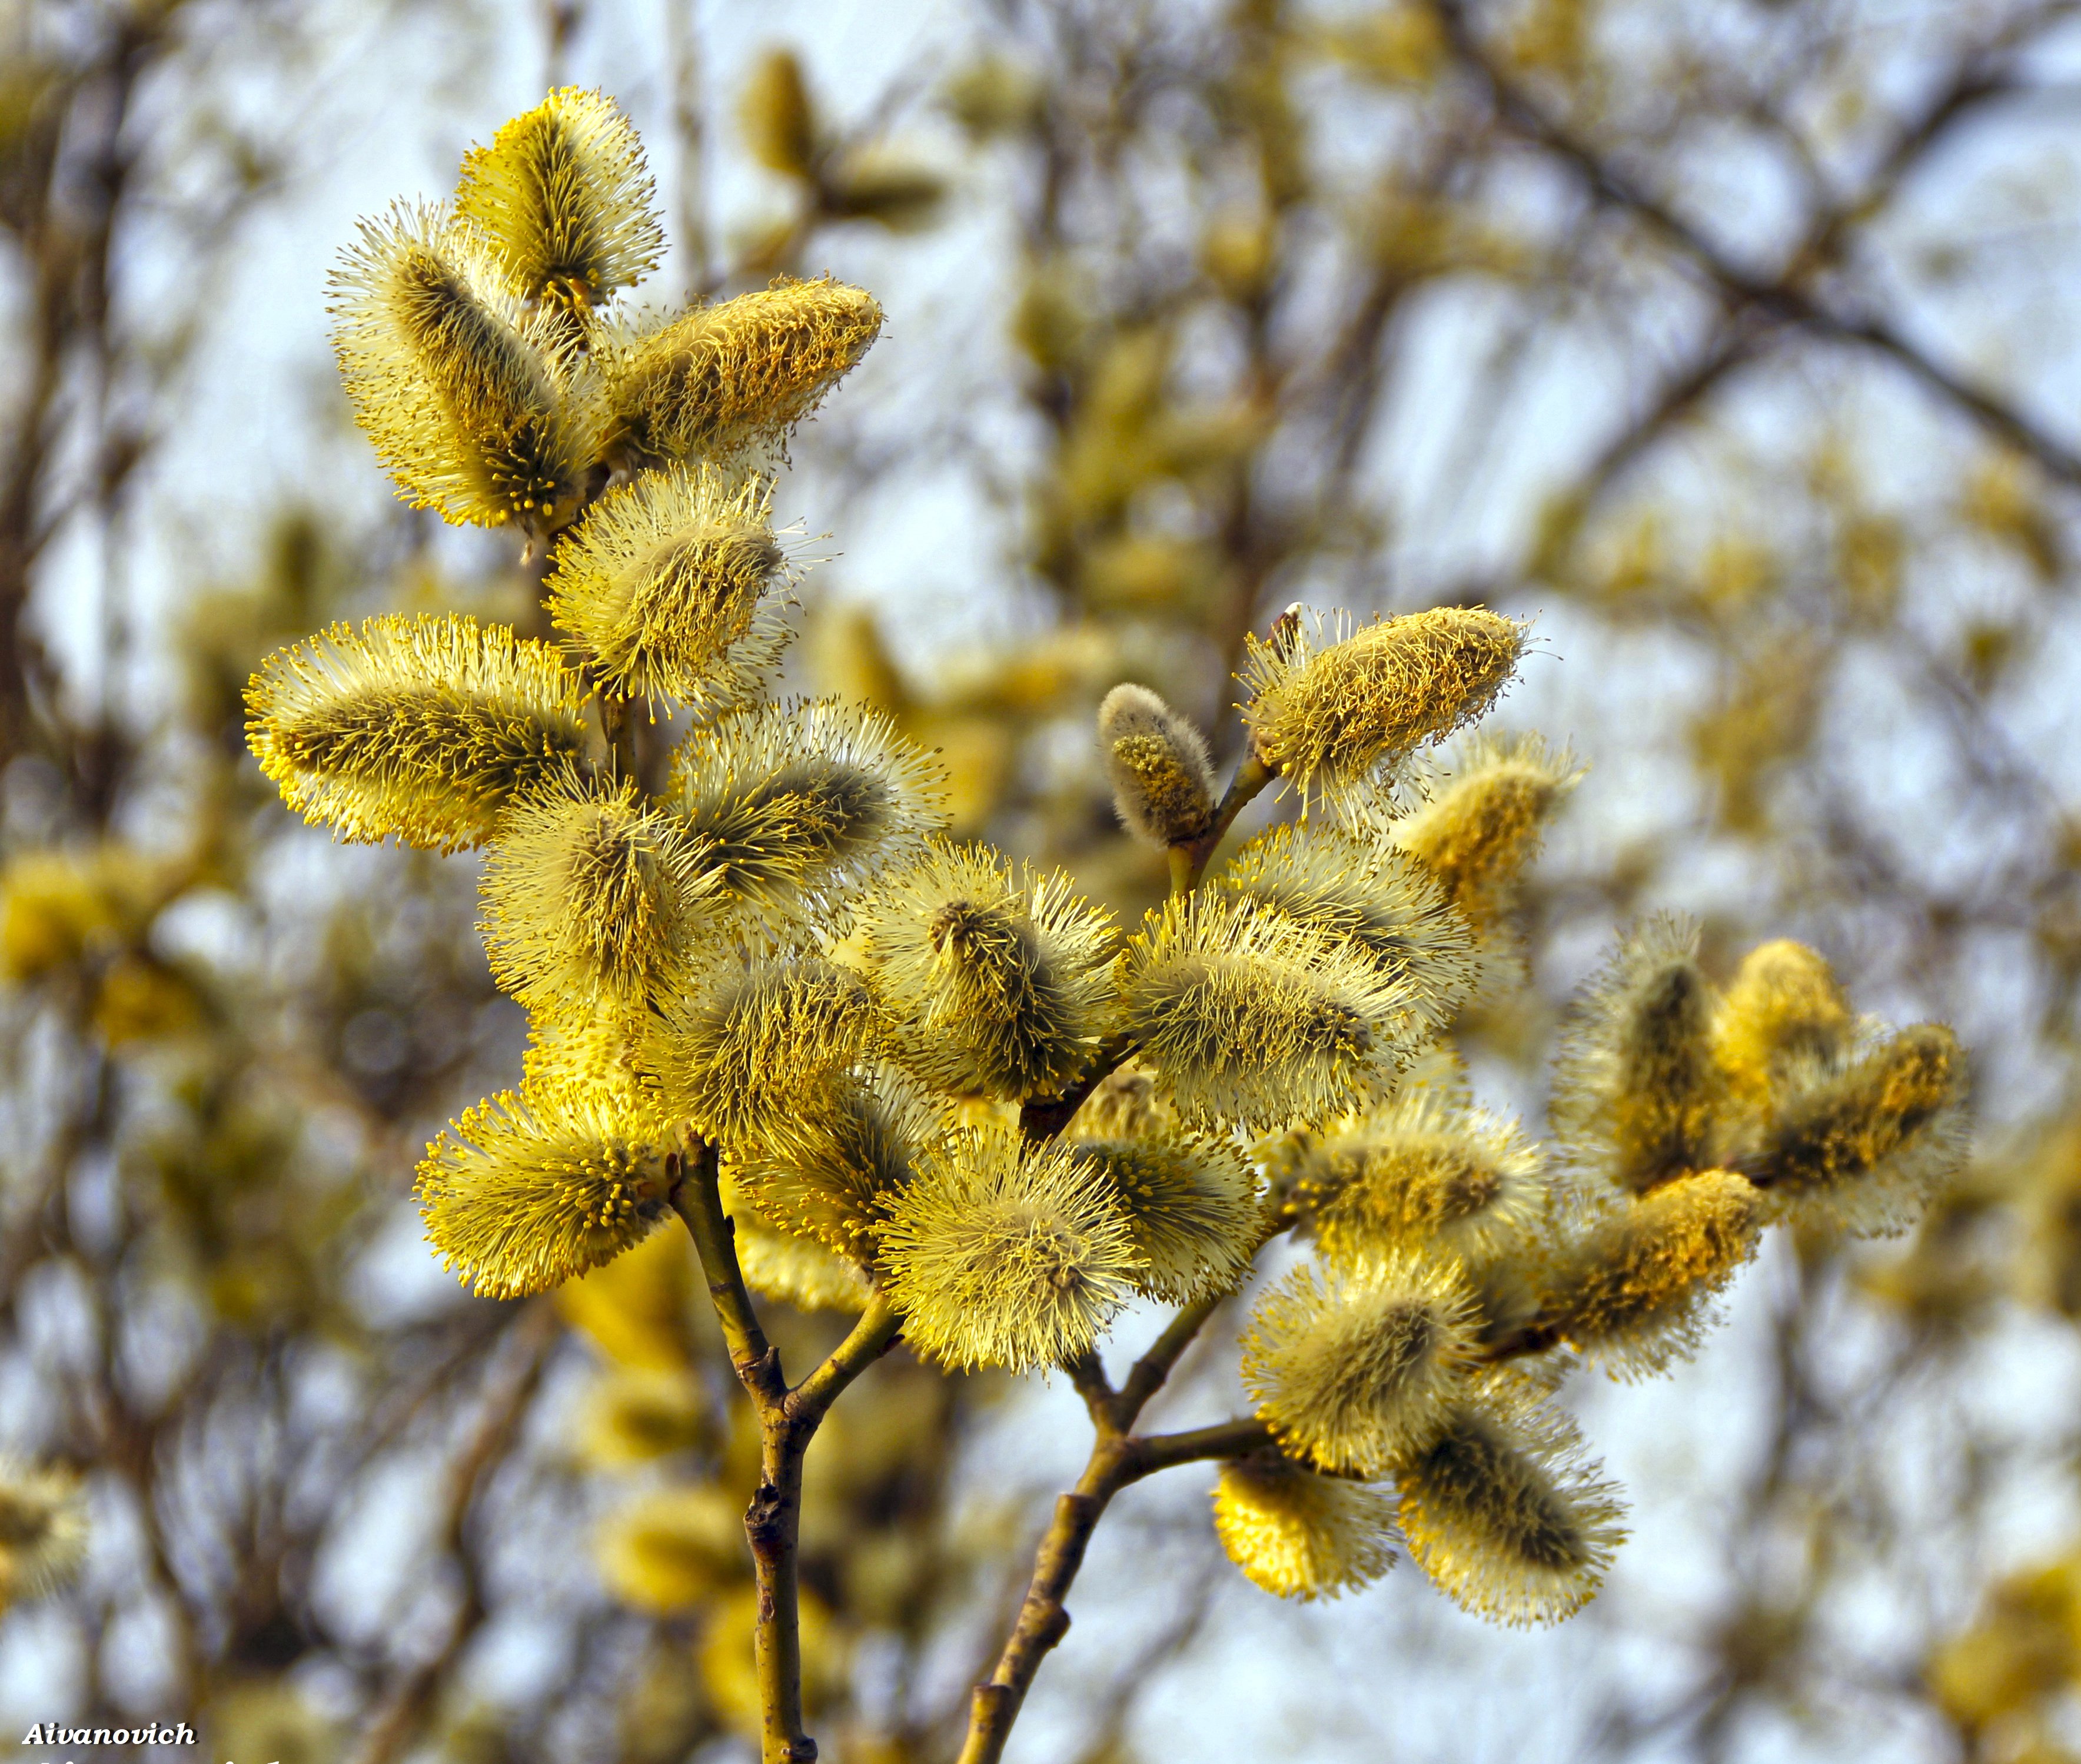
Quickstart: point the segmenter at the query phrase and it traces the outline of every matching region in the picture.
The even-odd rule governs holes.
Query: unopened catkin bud
[[[1482,608],[1443,608],[1369,625],[1339,641],[1324,642],[1322,629],[1312,637],[1296,625],[1288,642],[1251,640],[1242,681],[1248,696],[1242,709],[1257,753],[1306,794],[1317,785],[1349,784],[1377,765],[1394,765],[1414,750],[1444,737],[1485,712],[1509,677],[1524,647],[1524,629],[1516,621]]]
[[[1459,1404],[1425,1446],[1395,1466],[1400,1523],[1412,1558],[1446,1594],[1475,1615],[1512,1625],[1555,1623],[1574,1613],[1595,1592],[1623,1535],[1617,1492],[1583,1457],[1579,1438],[1566,1417],[1499,1379],[1476,1400]]]
[[[1619,1377],[1640,1376],[1658,1371],[1696,1345],[1709,1301],[1754,1254],[1764,1211],[1762,1198],[1749,1181],[1732,1171],[1709,1171],[1673,1179],[1642,1198],[1626,1202],[1583,1236],[1556,1252],[1551,1267],[1542,1272],[1541,1325],[1546,1332],[1579,1349]]]
[[[1881,1235],[1905,1227],[1936,1186],[1955,1171],[1965,1154],[1965,1056],[1951,1030],[1939,1024],[1921,1024],[1903,1029],[1836,1076],[1822,1080],[1784,1099],[1769,1126],[1739,1160],[1742,1168],[1771,1198],[1774,1210],[1815,1220],[1857,1235]]]
[[[1712,1054],[1713,988],[1696,961],[1696,928],[1660,916],[1634,928],[1591,990],[1570,1032],[1555,1074],[1553,1119],[1566,1147],[1586,1174],[1628,1193],[1641,1194],[1687,1172],[1713,1167],[1727,1097],[1726,1082]]]
[[[1364,1586],[1384,1575],[1394,1564],[1394,1503],[1389,1495],[1360,1483],[1322,1475],[1282,1458],[1263,1455],[1223,1464],[1213,1496],[1215,1530],[1228,1556],[1254,1585],[1276,1596],[1307,1602]]]
[[[1814,1069],[1832,1070],[1856,1031],[1856,1021],[1847,996],[1827,961],[1814,950],[1789,939],[1760,945],[1744,959],[1713,1020],[1713,1054],[1736,1094],[1746,1103],[1761,1104],[1786,1080]]]
[[[1215,814],[1214,775],[1206,746],[1198,731],[1152,690],[1125,683],[1113,688],[1102,702],[1098,714],[1098,735],[1120,819],[1138,839],[1160,849],[1192,844],[1208,834]]]
[[[1486,928],[1504,918],[1514,901],[1518,883],[1539,850],[1549,817],[1583,776],[1570,755],[1553,753],[1537,735],[1472,739],[1458,755],[1419,779],[1422,806],[1393,823],[1392,837],[1420,863],[1469,921]]]
[[[1396,1456],[1419,1448],[1440,1423],[1457,1395],[1471,1344],[1468,1300],[1452,1263],[1393,1252],[1322,1274],[1304,1265],[1261,1300],[1243,1339],[1240,1374],[1259,1414],[1289,1450],[1331,1471],[1377,1476]]]

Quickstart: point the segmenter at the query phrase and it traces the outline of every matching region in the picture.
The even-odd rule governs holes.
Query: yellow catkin
[[[1073,1156],[1102,1172],[1128,1223],[1137,1251],[1146,1265],[1138,1280],[1142,1291],[1167,1302],[1180,1303],[1234,1287],[1247,1270],[1262,1233],[1255,1180],[1248,1164],[1231,1145],[1211,1136],[1175,1132],[1141,1139],[1082,1138],[1069,1142]]]
[[[345,390],[380,459],[414,506],[433,508],[452,524],[489,525],[518,521],[536,533],[553,533],[567,522],[581,502],[602,440],[596,408],[567,354],[553,314],[524,305],[479,233],[436,210],[401,205],[384,218],[363,221],[361,242],[347,253],[332,284],[334,347]]]
[[[1284,1156],[1292,1203],[1328,1259],[1343,1263],[1391,1248],[1438,1248],[1468,1259],[1495,1254],[1520,1241],[1541,1217],[1546,1196],[1538,1150],[1513,1122],[1467,1105],[1431,1087],[1406,1085],[1384,1109],[1331,1122],[1318,1132],[1304,1135]]]
[[[67,1584],[77,1573],[84,1560],[89,1539],[84,1490],[77,1476],[58,1467],[38,1467],[11,1456],[0,1455],[0,1612],[19,1602],[40,1597]]]
[[[1261,1456],[1223,1464],[1213,1497],[1216,1532],[1228,1556],[1252,1583],[1275,1596],[1305,1602],[1337,1596],[1378,1580],[1394,1563],[1394,1503],[1389,1496],[1360,1484],[1320,1475],[1284,1459]]]
[[[1319,936],[1281,913],[1246,899],[1197,895],[1172,899],[1150,927],[1131,941],[1124,966],[1123,1025],[1181,1114],[1194,1120],[1225,1119],[1268,1126],[1364,1105],[1385,1093],[1410,1050],[1412,987],[1387,975],[1361,952]]]
[[[1552,1114],[1556,1130],[1579,1169],[1599,1183],[1637,1194],[1689,1171],[1711,1168],[1718,1161],[1730,1098],[1724,1075],[1713,1058],[1711,1026],[1715,1003],[1713,988],[1697,964],[1696,927],[1658,916],[1633,928],[1590,991],[1568,1034],[1555,1072]]]
[[[916,852],[927,836],[944,827],[944,777],[934,760],[877,711],[820,700],[765,705],[722,716],[691,734],[678,749],[668,800],[711,850],[723,891],[770,930],[791,925],[848,895],[883,865]]]
[[[1242,711],[1259,754],[1306,794],[1318,785],[1350,784],[1377,765],[1392,766],[1415,749],[1444,737],[1486,711],[1512,672],[1524,643],[1524,628],[1511,620],[1480,608],[1444,608],[1374,623],[1335,642],[1319,626],[1313,637],[1299,628],[1269,642],[1252,638],[1242,680],[1246,693]]]
[[[641,1059],[657,1083],[662,1106],[703,1134],[731,1144],[758,1143],[761,1135],[861,1052],[877,1023],[874,1002],[857,975],[813,955],[789,955],[723,962],[711,969],[654,1022],[645,1042]]]
[[[1818,1078],[1785,1095],[1772,1119],[1742,1152],[1739,1166],[1768,1196],[1772,1215],[1801,1218],[1856,1235],[1885,1235],[1906,1227],[1940,1185],[1957,1170],[1965,1154],[1967,1075],[1964,1054],[1952,1031],[1940,1024],[1921,1024],[1902,1029],[1835,1075]]]
[[[1456,1266],[1441,1261],[1392,1252],[1345,1268],[1320,1271],[1304,1265],[1261,1299],[1243,1337],[1240,1375],[1258,1410],[1288,1450],[1329,1471],[1378,1475],[1394,1458],[1419,1448],[1440,1423],[1459,1393],[1472,1345],[1469,1306]]]
[[[559,776],[583,751],[580,684],[549,646],[463,616],[389,616],[330,629],[271,655],[246,688],[247,738],[263,772],[306,820],[330,823],[343,840],[371,842],[393,835],[412,844],[450,851],[481,842],[516,794]]]
[[[1318,819],[1310,823],[1279,825],[1249,842],[1208,884],[1208,892],[1257,902],[1332,941],[1344,944],[1370,958],[1387,978],[1407,987],[1411,1025],[1420,1033],[1444,1029],[1479,987],[1485,968],[1472,928],[1417,863],[1384,842],[1371,842]]]
[[[864,1309],[872,1289],[861,1267],[814,1240],[779,1231],[739,1215],[734,1227],[740,1268],[748,1289],[760,1297],[784,1302],[805,1311],[830,1310],[856,1314]]]
[[[607,352],[606,396],[619,451],[639,458],[721,460],[779,439],[812,410],[839,379],[851,369],[880,333],[882,309],[866,292],[826,278],[802,282],[783,278],[767,290],[748,293],[628,336]]]
[[[529,1007],[568,1013],[603,1005],[633,1013],[676,990],[684,975],[693,930],[702,907],[718,890],[715,871],[702,866],[702,847],[679,819],[644,806],[633,784],[586,784],[573,777],[564,789],[538,793],[511,810],[488,852],[481,883],[485,907],[484,940],[494,978],[504,990]]]
[[[633,1607],[662,1615],[692,1610],[747,1576],[750,1567],[741,1497],[713,1484],[689,1484],[651,1491],[612,1514],[602,1526],[596,1548],[602,1577],[613,1595]]]
[[[908,1181],[918,1157],[944,1128],[933,1103],[907,1075],[890,1067],[877,1067],[835,1076],[801,1100],[799,1107],[771,1118],[755,1138],[738,1149],[731,1168],[734,1178],[764,1217],[858,1262],[871,1259],[874,1238],[897,1193]]]
[[[608,690],[648,702],[661,697],[712,710],[759,697],[788,640],[786,625],[763,600],[784,568],[783,555],[770,525],[771,480],[757,474],[734,484],[704,465],[642,472],[633,482],[607,492],[573,525],[557,549],[556,566],[545,585],[553,618],[583,646],[593,672]]]
[[[906,1316],[905,1337],[914,1346],[956,1369],[990,1365],[1019,1372],[1053,1365],[1088,1350],[1112,1318],[1133,1296],[1143,1267],[1129,1225],[1104,1180],[1058,1144],[1030,1146],[1015,1131],[970,1127],[954,1132],[924,1156],[914,1180],[898,1195],[881,1240],[891,1295]]]
[[[582,313],[619,288],[633,285],[655,267],[663,246],[663,233],[654,206],[654,191],[637,133],[613,99],[598,91],[566,87],[552,91],[542,103],[502,125],[489,145],[473,148],[463,162],[456,199],[457,213],[483,233],[510,279],[528,300],[546,299]]]
[[[667,1210],[664,1127],[656,1117],[613,1093],[545,1084],[501,1093],[469,1109],[431,1144],[419,1167],[416,1191],[429,1241],[441,1260],[483,1295],[512,1299],[547,1290],[612,1259],[647,1236]]]
[[[1584,1460],[1579,1438],[1566,1417],[1499,1380],[1454,1410],[1428,1444],[1395,1466],[1399,1522],[1411,1557],[1446,1594],[1474,1615],[1513,1626],[1555,1623],[1573,1615],[1593,1595],[1624,1536],[1618,1491]]]
[[[1112,995],[1109,964],[1116,936],[1111,917],[1074,894],[1066,874],[1015,868],[986,848],[931,842],[910,862],[887,870],[859,906],[856,929],[868,976],[901,1025],[891,1055],[928,1085],[952,1093],[1010,1099],[1057,1093],[1080,1072],[1109,1025]]]
[[[603,1468],[625,1468],[713,1443],[717,1417],[696,1377],[685,1369],[622,1367],[600,1379],[588,1393],[579,1418],[578,1447],[588,1461]]]
[[[1393,838],[1431,875],[1454,907],[1471,923],[1486,930],[1506,918],[1515,902],[1518,884],[1537,854],[1549,818],[1584,775],[1570,754],[1553,752],[1537,735],[1473,738],[1448,763],[1428,770],[1418,780],[1420,806],[1393,823]]]
[[[1214,773],[1204,739],[1196,729],[1153,691],[1136,684],[1120,684],[1108,693],[1097,714],[1098,737],[1121,821],[1137,838],[1159,849],[1192,844],[1210,831],[1215,813]]]
[[[1856,1033],[1858,1025],[1847,996],[1825,958],[1806,946],[1787,939],[1760,945],[1746,957],[1713,1021],[1713,1055],[1738,1098],[1749,1106],[1761,1106],[1793,1073],[1833,1067]]]
[[[1707,1304],[1755,1252],[1764,1209],[1756,1189],[1743,1177],[1728,1171],[1708,1171],[1676,1178],[1641,1198],[1622,1202],[1581,1236],[1554,1252],[1553,1261],[1538,1274],[1543,1289],[1540,1314],[1545,1332],[1581,1349],[1618,1377],[1645,1377],[1693,1349],[1702,1332]]]

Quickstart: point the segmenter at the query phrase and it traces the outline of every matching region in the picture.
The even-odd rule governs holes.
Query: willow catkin
[[[432,1143],[418,1168],[416,1191],[429,1242],[441,1261],[485,1297],[513,1298],[543,1291],[609,1261],[643,1239],[669,1210],[664,1157],[670,1143],[662,1121],[631,1094],[548,1082],[502,1093],[468,1109]]]
[[[437,210],[400,205],[382,219],[362,221],[360,244],[346,253],[332,284],[334,346],[342,380],[358,421],[406,498],[456,524],[497,525],[517,520],[536,533],[554,532],[569,520],[582,500],[602,441],[598,411],[551,314],[530,310],[516,295],[481,234]]]
[[[784,569],[784,558],[770,524],[771,479],[756,474],[734,483],[704,465],[645,472],[592,504],[563,537],[545,587],[552,617],[582,646],[601,684],[624,697],[671,700],[710,711],[759,697],[788,641],[788,627],[763,601]]]
[[[481,842],[515,794],[559,777],[583,751],[580,682],[549,646],[463,616],[389,616],[366,620],[358,629],[342,623],[271,655],[246,688],[247,739],[262,768],[291,807],[354,843],[397,836],[410,844],[450,851]]]
[[[1196,729],[1153,691],[1138,684],[1116,686],[1101,703],[1097,717],[1098,739],[1121,821],[1137,839],[1159,849],[1191,845],[1210,832],[1216,809],[1214,773],[1204,739]]]
[[[856,932],[866,970],[903,1027],[892,1042],[892,1055],[928,1084],[948,1092],[1015,1100],[1061,1091],[1088,1062],[1110,1019],[1112,996],[1109,963],[1116,933],[1109,916],[1074,895],[1065,874],[1015,868],[987,848],[931,841],[911,861],[886,870],[857,908]]]
[[[1793,1090],[1738,1160],[1740,1168],[1767,1194],[1772,1215],[1810,1220],[1856,1235],[1882,1236],[1906,1227],[1940,1183],[1955,1172],[1965,1156],[1966,1071],[1963,1051],[1949,1028],[1929,1022],[1902,1029],[1840,1071]]]
[[[858,1262],[870,1260],[876,1235],[922,1153],[944,1129],[932,1100],[904,1072],[885,1065],[835,1075],[801,1099],[799,1107],[773,1116],[756,1135],[738,1147],[731,1166],[734,1178],[763,1216]]]
[[[786,1303],[804,1311],[834,1311],[856,1314],[864,1310],[872,1294],[871,1284],[859,1263],[841,1256],[822,1242],[779,1230],[740,1215],[733,1225],[740,1270],[748,1290],[758,1296]]]
[[[667,801],[710,849],[723,890],[750,918],[773,929],[798,923],[858,886],[882,866],[918,850],[927,836],[944,827],[944,775],[932,760],[877,711],[820,700],[763,705],[724,715],[691,733],[676,751]]]
[[[1696,927],[1660,916],[1633,928],[1593,986],[1567,1035],[1555,1072],[1552,1112],[1555,1129],[1579,1169],[1600,1183],[1638,1194],[1687,1172],[1713,1167],[1717,1160],[1729,1099],[1725,1077],[1712,1056],[1713,989],[1697,963]]]
[[[782,277],[771,286],[627,335],[607,352],[605,397],[614,427],[611,445],[626,455],[658,460],[728,459],[779,438],[809,414],[834,385],[856,364],[881,331],[882,309],[869,294],[828,278],[802,282]]]
[[[603,1004],[630,1013],[669,994],[683,980],[700,911],[718,887],[714,870],[702,865],[702,846],[679,819],[648,806],[633,783],[587,782],[573,773],[558,787],[533,794],[509,812],[488,850],[481,878],[484,941],[494,978],[504,991],[530,1008],[570,1013]]]
[[[1491,928],[1507,916],[1520,882],[1537,855],[1549,817],[1584,776],[1570,754],[1552,751],[1538,735],[1475,735],[1447,763],[1425,768],[1414,781],[1419,806],[1392,823],[1392,836],[1434,879],[1455,909],[1478,928]]]
[[[1223,1119],[1270,1125],[1362,1105],[1385,1094],[1410,1050],[1412,987],[1388,976],[1360,952],[1318,935],[1262,903],[1243,899],[1196,895],[1173,899],[1130,944],[1123,966],[1122,1026],[1181,1114],[1194,1120]]]
[[[1283,1158],[1291,1205],[1329,1259],[1343,1264],[1389,1248],[1436,1248],[1470,1261],[1499,1252],[1520,1243],[1542,1216],[1548,1195],[1538,1150],[1516,1125],[1431,1087],[1406,1085],[1384,1109],[1331,1122],[1319,1131],[1302,1135]]]
[[[993,1366],[1018,1372],[1056,1364],[1091,1349],[1102,1330],[1133,1295],[1143,1265],[1128,1223],[1103,1178],[1058,1144],[1030,1145],[1015,1130],[966,1127],[948,1135],[926,1153],[914,1179],[897,1197],[881,1240],[890,1295],[905,1316],[904,1337],[914,1346],[955,1368]]]
[[[1242,709],[1259,755],[1307,795],[1319,784],[1336,786],[1354,783],[1377,766],[1392,766],[1412,751],[1449,734],[1486,711],[1512,672],[1524,646],[1524,629],[1516,621],[1480,608],[1443,608],[1375,623],[1335,641],[1319,621],[1312,634],[1297,622],[1274,642],[1251,638],[1242,680],[1247,697]]]
[[[1764,1209],[1752,1184],[1736,1172],[1714,1170],[1680,1177],[1640,1197],[1621,1202],[1579,1236],[1562,1245],[1535,1275],[1541,1285],[1540,1326],[1545,1333],[1580,1349],[1617,1377],[1634,1378],[1655,1373],[1694,1349],[1702,1332],[1709,1302],[1754,1254]]]
[[[57,1466],[37,1467],[11,1455],[0,1455],[0,1613],[14,1605],[54,1591],[74,1578],[84,1560],[90,1538],[84,1488],[78,1476]]]
[[[1472,1345],[1469,1303],[1455,1266],[1445,1261],[1390,1252],[1346,1267],[1319,1270],[1304,1265],[1260,1300],[1242,1339],[1241,1375],[1257,1410],[1288,1450],[1330,1471],[1377,1476],[1394,1458],[1422,1446],[1460,1393]]]
[[[1835,1071],[1856,1034],[1859,1025],[1847,996],[1827,961],[1815,951],[1789,939],[1761,944],[1747,955],[1713,1018],[1713,1055],[1737,1098],[1751,1107],[1761,1106],[1793,1076]]]
[[[1209,1135],[1174,1131],[1145,1138],[1074,1138],[1067,1142],[1073,1157],[1101,1173],[1127,1222],[1144,1268],[1137,1280],[1141,1291],[1169,1303],[1181,1303],[1234,1287],[1246,1271],[1263,1234],[1255,1180],[1247,1163],[1232,1145]]]
[[[1253,1584],[1276,1596],[1305,1602],[1337,1596],[1381,1578],[1394,1564],[1394,1502],[1390,1496],[1360,1483],[1321,1475],[1283,1458],[1262,1455],[1222,1464],[1213,1497],[1216,1532],[1227,1556]]]
[[[1479,988],[1485,968],[1472,928],[1415,861],[1383,843],[1369,842],[1319,819],[1311,823],[1280,824],[1249,842],[1206,885],[1209,894],[1257,902],[1311,932],[1368,956],[1386,977],[1407,988],[1411,1026],[1419,1034],[1444,1029]]]
[[[1518,1385],[1491,1379],[1470,1400],[1456,1405],[1427,1442],[1394,1466],[1402,1532],[1413,1559],[1446,1594],[1474,1615],[1511,1625],[1552,1623],[1574,1614],[1594,1594],[1623,1535],[1618,1490],[1587,1462],[1573,1423]]]
[[[552,91],[541,104],[504,124],[489,145],[473,148],[463,161],[456,202],[458,214],[482,234],[513,284],[530,301],[547,300],[582,313],[620,288],[633,285],[655,267],[663,248],[663,234],[654,206],[654,188],[637,133],[615,101],[599,91],[565,86]]]
[[[801,954],[717,961],[651,1024],[641,1056],[666,1109],[707,1137],[731,1144],[752,1143],[862,1052],[878,1022],[874,1001],[857,975],[815,956]]]
[[[581,1456],[592,1465],[607,1469],[624,1469],[716,1443],[719,1417],[696,1376],[684,1366],[617,1366],[598,1379],[588,1391],[579,1413],[575,1445]]]
[[[713,1484],[692,1484],[653,1489],[612,1511],[601,1525],[596,1546],[601,1577],[609,1590],[624,1603],[662,1616],[694,1610],[746,1577],[750,1564],[744,1541],[743,1502],[741,1496]]]

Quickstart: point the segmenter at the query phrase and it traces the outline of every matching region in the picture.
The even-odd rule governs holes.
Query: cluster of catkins
[[[1078,1359],[1137,1299],[1196,1303],[1242,1286],[1268,1241],[1290,1231],[1306,1253],[1255,1303],[1241,1367],[1270,1443],[1221,1473],[1217,1526],[1243,1571],[1276,1593],[1314,1598],[1377,1576],[1398,1535],[1440,1585],[1473,1609],[1511,1621],[1553,1619],[1589,1596],[1617,1538],[1617,1505],[1550,1396],[1569,1355],[1633,1374],[1665,1364],[1769,1220],[1818,1207],[1863,1229],[1902,1220],[1956,1151],[1961,1062],[1940,1028],[1886,1035],[1855,1017],[1821,959],[1795,945],[1768,945],[1717,995],[1678,928],[1654,924],[1629,941],[1584,1012],[1561,1074],[1553,1153],[1473,1104],[1440,1038],[1507,954],[1509,890],[1574,772],[1535,740],[1476,740],[1443,765],[1411,757],[1486,710],[1520,658],[1521,627],[1483,609],[1444,608],[1350,629],[1283,617],[1242,676],[1248,754],[1222,799],[1201,736],[1151,692],[1124,685],[1101,708],[1099,743],[1128,827],[1172,854],[1173,895],[1129,935],[1066,878],[944,837],[933,761],[877,715],[836,702],[771,700],[788,568],[769,514],[779,447],[878,332],[876,302],[832,281],[792,282],[677,315],[627,315],[612,300],[654,262],[660,237],[634,133],[609,99],[565,90],[469,157],[454,204],[371,224],[338,283],[338,357],[355,410],[406,495],[457,521],[516,524],[548,552],[548,640],[452,616],[340,625],[272,657],[250,686],[252,747],[290,803],[345,838],[483,850],[484,937],[495,975],[533,1025],[523,1082],[468,1112],[427,1152],[418,1190],[431,1242],[481,1292],[507,1298],[549,1288],[616,1257],[661,1223],[692,1151],[716,1147],[747,1282],[796,1303],[859,1307],[877,1286],[895,1303],[910,1348],[951,1366],[1041,1370]],[[1206,867],[1242,797],[1277,778],[1305,811]],[[636,736],[666,728],[670,764],[645,764]]]

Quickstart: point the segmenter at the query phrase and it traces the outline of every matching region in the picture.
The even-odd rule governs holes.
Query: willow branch
[[[672,1186],[671,1202],[693,1239],[734,1370],[763,1420],[770,1410],[777,1410],[787,1394],[777,1352],[769,1345],[755,1315],[736,1254],[734,1225],[722,1209],[718,1187],[718,1152],[714,1146],[702,1143],[683,1164],[682,1178]]]
[[[789,1420],[802,1432],[804,1445],[837,1398],[871,1365],[893,1346],[903,1320],[886,1294],[877,1288],[853,1329],[832,1354],[788,1395],[785,1407]]]

